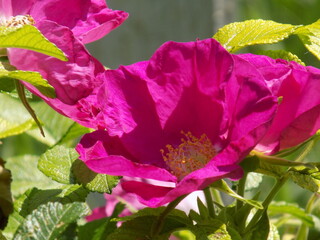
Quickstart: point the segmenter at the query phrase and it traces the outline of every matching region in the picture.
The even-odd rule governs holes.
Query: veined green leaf
[[[268,20],[256,19],[258,20],[249,20],[242,22],[237,22],[229,24],[219,29],[217,33],[212,37],[221,43],[229,52],[235,52],[244,47],[247,46],[259,44],[270,44],[278,42],[286,38],[294,32],[297,27],[289,24],[283,24]]]
[[[48,204],[42,205],[25,218],[22,224],[18,229],[13,239],[20,240],[29,240],[33,239],[42,240],[52,240],[59,239],[59,237],[64,231],[68,226],[69,224],[74,222],[83,216],[87,215],[90,211],[87,205],[83,203],[76,202],[64,205],[60,203],[56,202],[49,202]]]
[[[84,202],[89,192],[89,191],[78,185],[65,185],[55,189],[50,189],[42,190],[35,188],[29,189],[16,200],[14,204],[15,211],[16,211],[23,217],[25,217],[30,214],[30,213],[41,205],[50,202],[59,202],[65,204],[75,202]]]
[[[60,183],[69,184],[75,183],[75,181],[71,169],[73,163],[78,157],[78,153],[72,148],[67,148],[61,145],[58,145],[53,148],[45,152],[40,158],[38,164],[38,169],[44,173],[47,176]]]
[[[67,59],[63,52],[54,44],[44,37],[39,30],[35,27],[31,25],[26,25],[17,28],[9,27],[3,27],[5,26],[0,27],[0,48],[21,48],[31,50],[45,54],[59,59],[63,61],[67,61]]]
[[[313,54],[320,60],[320,18],[319,20],[312,24],[300,27],[296,29],[295,34],[297,34],[307,49]]]
[[[89,190],[94,192],[107,193],[111,193],[112,189],[118,184],[119,177],[96,173],[89,169],[82,161],[78,160],[78,154],[75,149],[66,147],[62,145],[58,145],[47,151],[41,156],[39,160],[38,165],[39,170],[43,172],[47,176],[60,183],[69,184],[73,184],[77,183],[82,185],[85,188]]]
[[[52,98],[56,97],[54,88],[43,78],[42,77],[39,72],[23,71],[18,70],[12,71],[8,71],[1,66],[2,65],[0,62],[0,81],[7,81],[10,79],[15,79],[24,81],[29,83],[36,87],[41,93],[48,97]]]

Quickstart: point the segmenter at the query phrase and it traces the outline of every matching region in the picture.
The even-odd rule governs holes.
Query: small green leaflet
[[[313,54],[320,60],[320,18],[319,20],[312,24],[300,27],[297,30],[296,28],[295,34],[297,34],[303,43],[309,51]]]
[[[239,50],[244,47],[252,45],[261,44],[270,44],[278,42],[286,38],[294,32],[297,27],[289,24],[283,24],[268,20],[256,19],[258,20],[249,20],[242,22],[237,22],[229,24],[219,29],[217,33],[212,37],[221,43],[229,52],[235,52]]]
[[[24,25],[23,27],[15,28],[10,27],[10,28],[4,26],[0,27],[0,48],[19,48],[26,49],[42,53],[59,59],[63,61],[67,61],[68,59],[60,49],[43,36],[39,30],[35,27],[31,25]]]
[[[25,71],[16,70],[8,69],[6,62],[0,62],[0,81],[7,81],[10,79],[15,80],[13,79],[18,79],[29,83],[36,87],[41,93],[48,97],[53,98],[55,97],[55,91],[53,87],[37,72]]]

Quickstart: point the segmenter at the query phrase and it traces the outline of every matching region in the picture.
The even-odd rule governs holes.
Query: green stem
[[[247,233],[258,221],[263,214],[267,209],[267,208],[273,199],[280,189],[288,179],[288,174],[285,174],[283,177],[279,178],[274,186],[266,198],[262,203],[263,209],[259,209],[252,218],[244,231],[244,233]]]
[[[157,236],[160,232],[163,226],[165,217],[173,210],[175,209],[175,207],[188,195],[182,195],[170,203],[169,203],[165,209],[159,216],[157,220],[153,225],[151,232],[151,237],[153,237]]]
[[[210,187],[208,187],[203,190],[205,197],[207,205],[207,207],[209,212],[209,216],[213,218],[215,217],[215,213],[214,206],[213,202],[212,195]]]
[[[309,230],[308,226],[304,223],[303,222],[298,231],[298,232],[296,240],[303,240],[307,239]],[[306,206],[305,212],[308,213],[310,213],[312,209],[313,205],[318,198],[318,194],[316,193],[314,193],[310,198]]]
[[[216,202],[222,206],[224,206],[224,203],[221,197],[221,194],[220,193],[217,189],[211,188],[210,187],[212,195],[215,202]]]
[[[247,173],[244,173],[243,177],[240,179],[237,187],[237,194],[243,197],[244,197],[245,187],[245,185],[247,177]],[[243,202],[238,199],[236,201],[236,209],[238,210],[243,206]]]

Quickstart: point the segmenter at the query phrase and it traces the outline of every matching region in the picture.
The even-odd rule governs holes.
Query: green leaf
[[[16,28],[9,28],[4,26],[0,27],[0,48],[20,48],[27,49],[42,53],[59,59],[63,61],[67,61],[67,59],[63,52],[41,34],[41,32],[35,27],[31,25],[26,25]]]
[[[269,219],[266,210],[264,213],[252,230],[244,239],[247,240],[258,240],[256,239],[263,240],[267,240],[269,235],[270,227]]]
[[[104,174],[99,174],[94,172],[87,167],[83,161],[79,160],[75,160],[73,164],[72,169],[74,175],[78,182],[79,183],[81,184],[87,189],[94,192],[105,193],[111,193],[113,188],[117,185],[119,181],[119,177],[117,176],[112,176]]]
[[[4,138],[10,136],[16,135],[24,132],[32,128],[36,128],[36,125],[29,114],[25,109],[20,102],[13,98],[9,96],[4,94],[0,94],[0,110],[1,108],[0,115],[0,138]]]
[[[258,209],[263,209],[263,207],[261,203],[257,201],[248,199],[246,199],[236,193],[230,188],[226,182],[222,180],[219,180],[215,182],[210,186],[225,193],[234,198],[244,202]]]
[[[218,30],[218,31],[213,37],[218,41],[230,52],[235,52],[244,47],[252,45],[261,44],[270,44],[278,42],[286,38],[294,32],[297,27],[289,24],[283,24],[268,20],[256,19],[258,20],[249,20],[242,22],[237,22],[226,25]]]
[[[36,87],[41,93],[48,97],[53,98],[55,97],[55,91],[53,87],[49,84],[47,80],[42,77],[40,73],[36,72],[28,71],[23,71],[17,70],[12,66],[10,65],[8,61],[3,61],[1,62],[0,63],[0,82],[5,82],[14,80],[15,79],[21,80],[25,82],[29,83]],[[1,84],[4,85],[3,83]]]
[[[91,240],[101,240],[106,239],[107,236],[117,228],[117,223],[115,222],[110,222],[110,217],[106,218],[104,218],[96,220],[89,222],[84,225],[79,227],[78,240],[86,240],[90,239]]]
[[[157,217],[155,216],[146,216],[142,217],[138,217],[129,221],[125,222],[123,222],[121,226],[118,228],[112,233],[107,236],[107,240],[129,240],[127,239],[136,240],[141,240],[154,239],[152,240],[168,239],[169,236],[167,235],[162,238],[157,238],[153,237],[152,239],[150,232],[154,223],[157,219]]]
[[[57,187],[59,184],[46,177],[43,173],[38,170],[37,166],[38,156],[30,155],[24,155],[22,156],[8,158],[6,166],[11,171],[12,175],[13,181],[11,185],[11,189],[14,196],[17,196],[23,193],[28,189],[32,187],[35,187],[44,189]]]
[[[87,128],[75,122],[74,122],[67,131],[61,138],[57,144],[60,144],[65,143],[69,141],[79,137],[87,133],[89,133],[93,131],[93,129]]]
[[[0,229],[4,229],[4,228],[7,224],[8,219],[9,215],[13,210],[13,205],[10,187],[11,179],[11,172],[4,167],[4,162],[0,157]]]
[[[307,49],[313,54],[320,60],[320,18],[319,20],[312,24],[300,27],[297,30],[296,28],[295,34],[297,34]]]
[[[274,59],[282,59],[286,60],[290,62],[290,61],[294,61],[304,66],[305,66],[305,64],[299,57],[292,53],[284,50],[268,50],[266,51],[259,51],[259,54],[265,55],[270,57]]]
[[[56,189],[38,190],[40,189],[34,188],[30,189],[27,191],[16,200],[14,205],[15,209],[22,217],[26,217],[28,215],[34,210],[41,205],[50,202],[59,202],[65,204],[75,202],[84,202],[89,192],[85,189],[78,185],[66,185]]]
[[[44,173],[47,176],[60,183],[70,184],[76,183],[73,175],[71,169],[73,163],[78,157],[78,153],[72,148],[67,148],[61,145],[58,145],[53,148],[47,151],[42,155],[40,157],[38,164],[38,169]]]
[[[301,208],[296,204],[289,203],[285,202],[273,202],[269,205],[268,209],[270,216],[273,216],[281,214],[289,214],[297,218],[310,227],[314,227],[314,223],[313,219],[311,215],[305,212],[305,210]]]
[[[238,234],[233,234],[233,236],[230,235],[225,224],[219,220],[215,219],[210,219],[212,220],[208,220],[200,225],[197,225],[189,229],[195,234],[196,238],[196,239],[217,240],[241,240],[240,235]]]
[[[0,118],[0,139],[5,138],[11,136],[17,135],[36,127],[35,121],[33,119],[27,120],[27,121],[20,124],[15,124]]]
[[[90,211],[86,204],[77,202],[63,205],[63,204],[56,202],[50,202],[41,206],[35,210],[29,215],[26,218],[18,229],[15,235],[15,240],[29,240],[33,239],[42,240],[52,240],[59,239],[59,236],[65,231],[69,224],[74,222],[78,219],[88,214]]]

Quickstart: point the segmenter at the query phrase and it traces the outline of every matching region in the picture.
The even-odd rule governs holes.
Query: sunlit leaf
[[[18,214],[18,213],[14,211],[11,215],[10,213],[8,224],[3,232],[3,235],[8,239],[13,239],[13,237],[16,231],[21,224],[24,220],[24,218]]]
[[[312,192],[320,192],[320,173],[318,169],[319,168],[313,169],[311,169],[306,167],[300,166],[302,167],[297,168],[299,167],[292,168],[290,172],[289,170],[290,177],[293,181],[301,187],[307,189]]]
[[[20,134],[29,130],[36,127],[37,126],[34,120],[32,119],[28,120],[25,122],[19,124],[10,122],[4,119],[0,118],[0,139],[3,138]]]
[[[237,22],[226,25],[218,30],[218,31],[213,37],[218,41],[230,52],[235,52],[244,47],[247,46],[259,44],[270,44],[278,42],[286,38],[294,32],[297,27],[289,24],[283,24],[268,20],[256,19],[258,20],[249,20],[242,22]]]
[[[31,25],[26,25],[17,28],[11,27],[9,28],[4,26],[0,27],[0,48],[20,48],[27,49],[42,53],[59,59],[67,62],[67,59],[63,52],[52,43],[43,36],[39,30],[35,27]]]
[[[78,157],[78,153],[72,148],[67,148],[61,145],[58,145],[53,148],[45,152],[40,158],[38,164],[38,169],[44,173],[47,176],[60,183],[71,184],[75,183],[74,177],[72,173],[71,168],[73,163]]]
[[[303,43],[309,51],[313,54],[319,59],[320,59],[320,18],[319,20],[312,24],[300,27],[295,31],[295,34],[297,34]]]
[[[49,202],[48,204],[42,205],[25,218],[22,224],[18,229],[15,235],[14,239],[19,240],[29,240],[33,239],[42,240],[52,240],[59,239],[59,236],[63,233],[70,223],[74,222],[83,216],[87,215],[90,211],[86,204],[77,202],[72,203],[63,205],[63,204],[56,202]]]
[[[37,88],[41,93],[48,97],[53,98],[55,97],[55,91],[53,87],[42,77],[40,73],[36,72],[27,71],[13,70],[7,70],[3,63],[0,62],[0,81],[8,81],[16,79],[24,81],[31,84]]]

